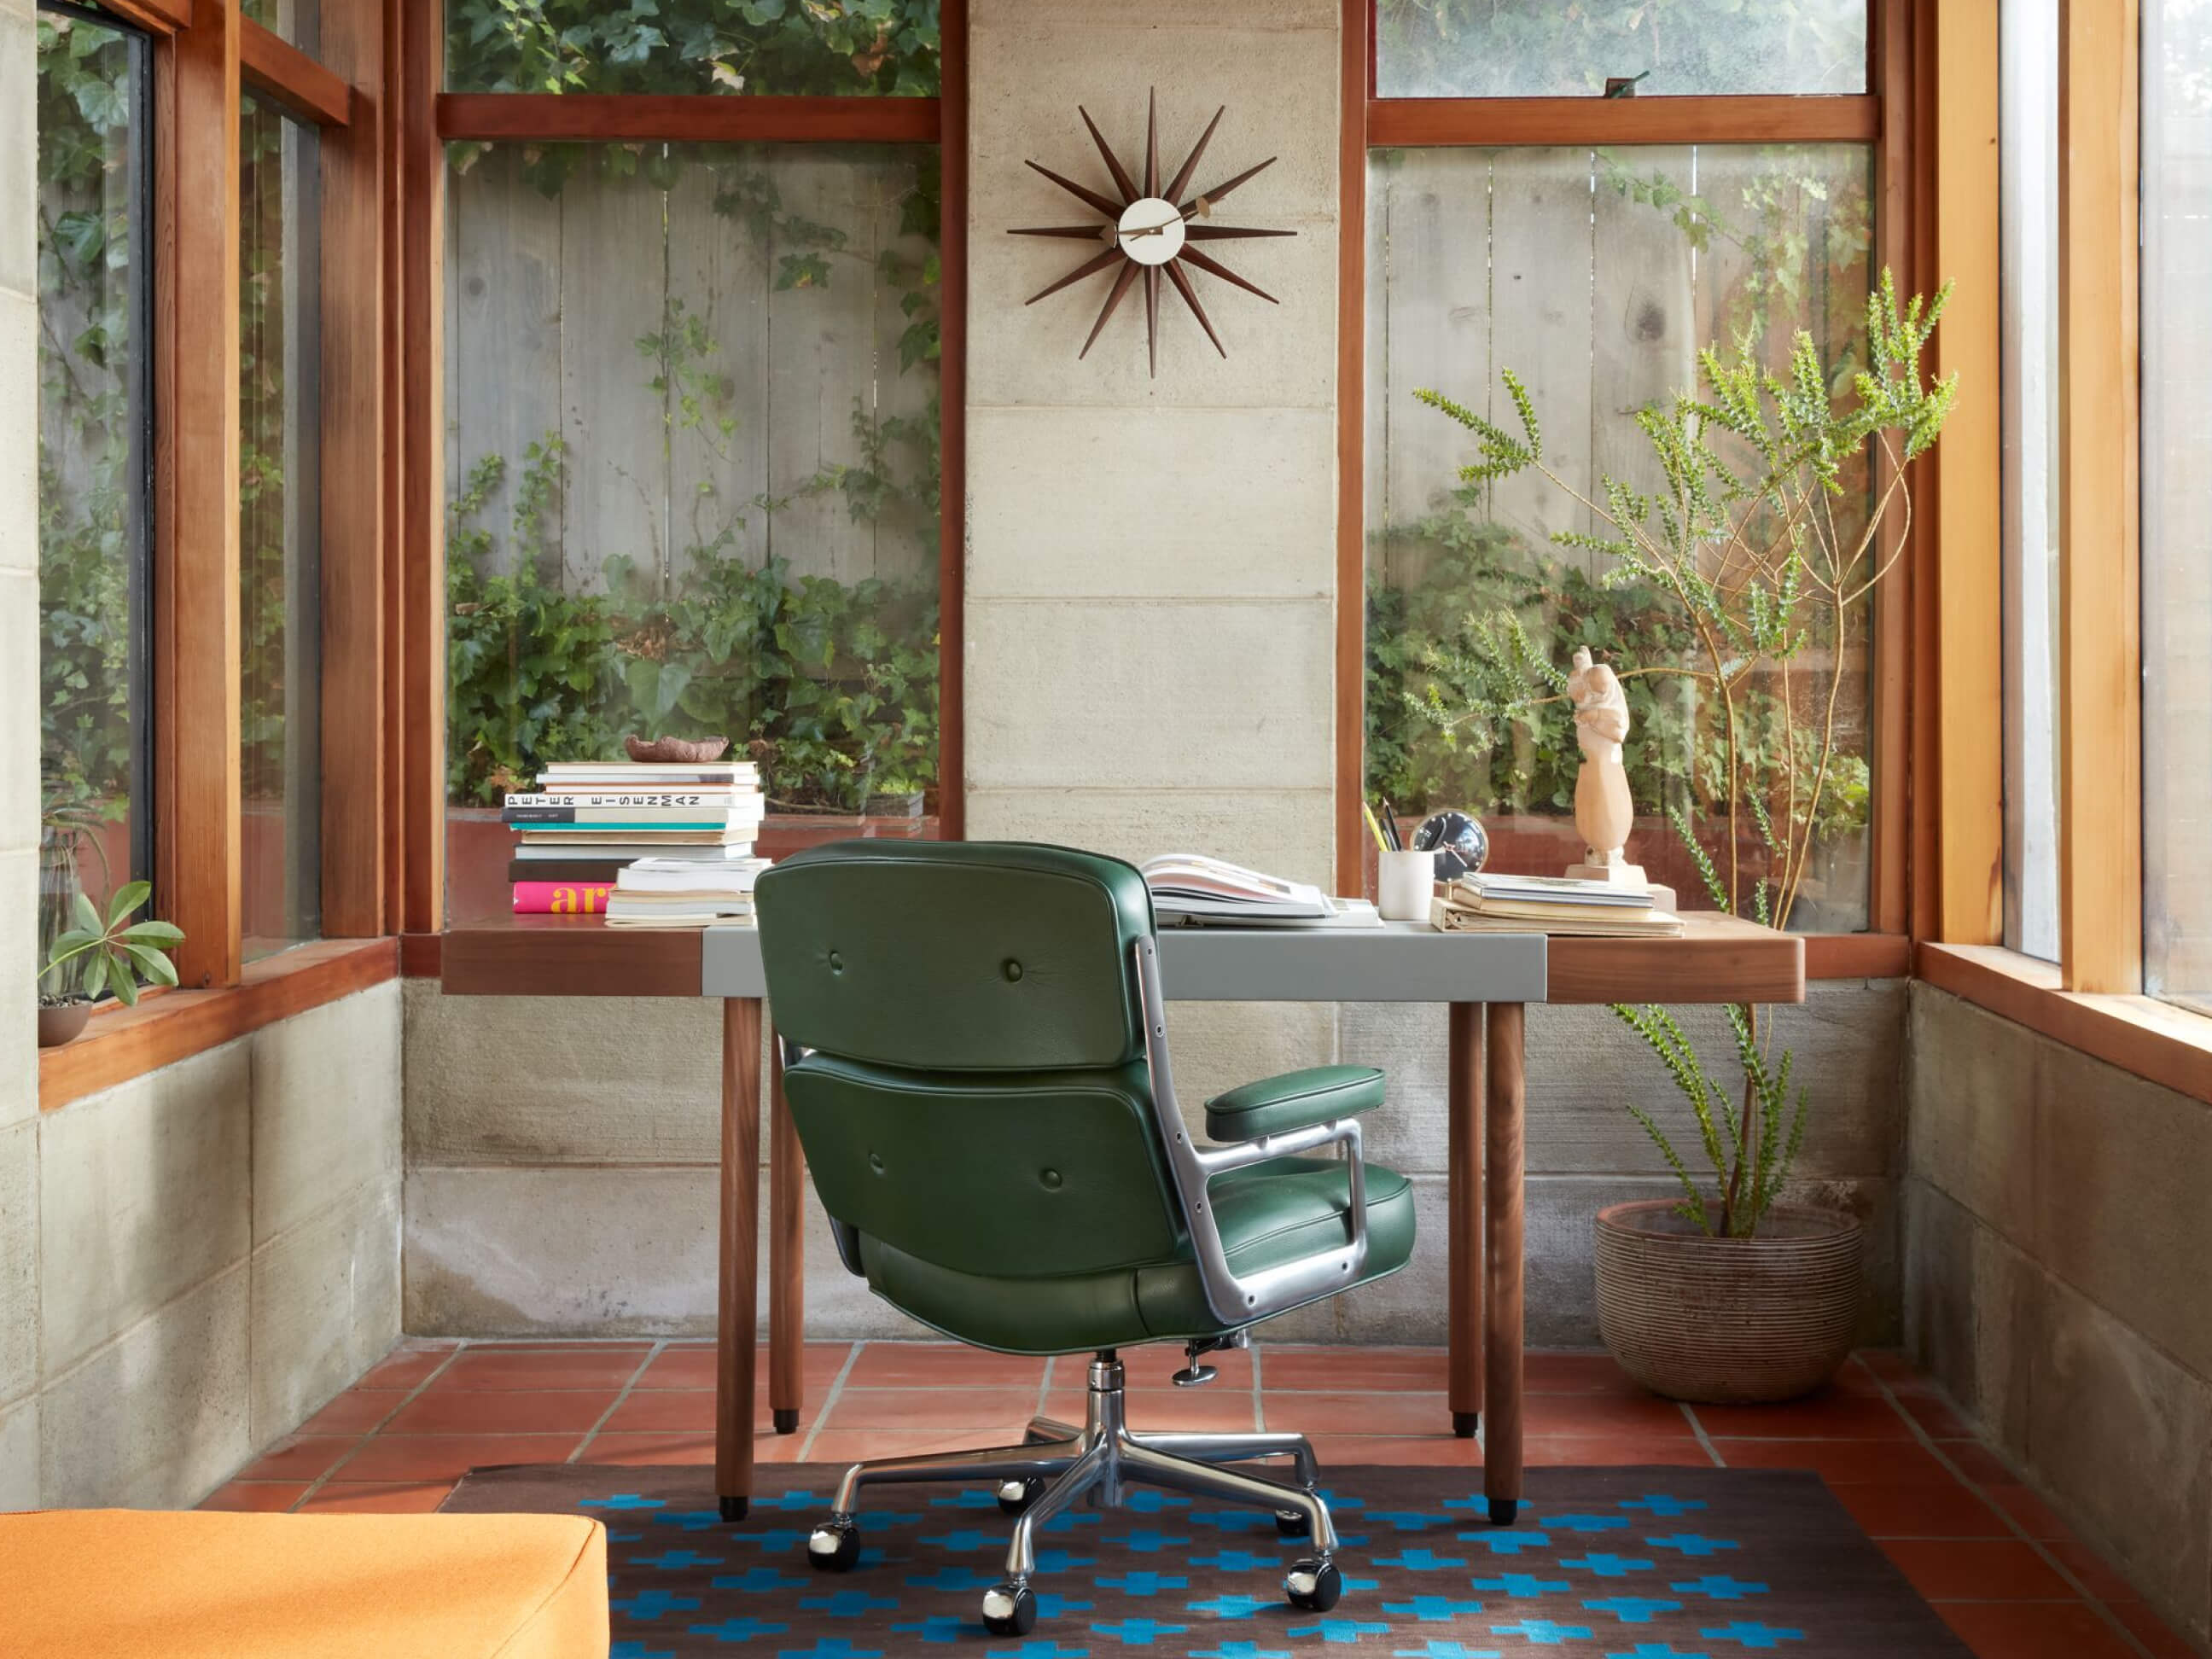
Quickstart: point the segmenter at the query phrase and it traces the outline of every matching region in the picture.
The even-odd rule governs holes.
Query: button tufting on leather
[[[1048,1167],[1041,1170],[1039,1179],[1042,1185],[1048,1190],[1059,1190],[1063,1183],[1063,1177],[1057,1170]]]
[[[842,973],[844,965],[842,953],[833,950],[828,953],[827,959],[828,964],[833,973]]]
[[[1023,976],[1023,968],[1019,962],[1012,958],[1007,958],[1002,965],[1002,971],[1005,978],[1009,983],[1018,981]]]
[[[868,1163],[872,1170],[878,1174],[884,1173],[885,1166],[881,1155],[872,1151],[868,1155]]]

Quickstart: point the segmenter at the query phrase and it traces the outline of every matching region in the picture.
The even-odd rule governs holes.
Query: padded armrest
[[[1250,1083],[1218,1096],[1206,1103],[1206,1131],[1216,1141],[1248,1141],[1261,1136],[1281,1133],[1363,1113],[1383,1103],[1385,1075],[1379,1070],[1365,1066],[1331,1066],[1302,1070]]]

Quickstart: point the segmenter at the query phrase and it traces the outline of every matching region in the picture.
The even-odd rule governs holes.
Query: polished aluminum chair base
[[[842,1476],[831,1514],[808,1538],[809,1563],[822,1571],[848,1571],[860,1553],[857,1509],[861,1488],[875,1484],[994,1481],[1002,1510],[1017,1516],[1006,1559],[1006,1580],[985,1592],[984,1622],[994,1635],[1026,1635],[1037,1616],[1029,1582],[1036,1570],[1035,1536],[1051,1519],[1079,1500],[1118,1507],[1129,1484],[1139,1484],[1271,1511],[1283,1536],[1311,1538],[1314,1553],[1294,1563],[1283,1581],[1286,1599],[1303,1610],[1328,1611],[1341,1592],[1334,1558],[1339,1543],[1326,1505],[1317,1491],[1317,1462],[1305,1436],[1289,1433],[1146,1433],[1128,1429],[1124,1419],[1124,1369],[1110,1351],[1090,1364],[1086,1420],[1080,1429],[1045,1418],[1032,1419],[1024,1445],[855,1463]],[[1290,1486],[1222,1466],[1281,1456],[1292,1459],[1297,1486]]]

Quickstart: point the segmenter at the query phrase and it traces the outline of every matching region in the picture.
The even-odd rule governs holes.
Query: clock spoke
[[[1118,220],[1124,205],[1115,204],[1102,194],[1091,190],[1032,161],[1026,161],[1026,165],[1110,219]]]
[[[1220,227],[1200,224],[1189,224],[1185,228],[1186,240],[1192,241],[1261,238],[1290,237],[1298,234],[1293,230]]]
[[[1123,257],[1117,245],[1109,248],[1032,295],[1024,303],[1030,305],[1079,281],[1103,269],[1110,263]]]
[[[1280,303],[1274,296],[1213,258],[1195,248],[1186,247],[1180,256],[1182,260],[1272,303]]]
[[[1277,157],[1270,157],[1181,206],[1182,211],[1187,216],[1197,211],[1201,202],[1210,207],[1273,163]]]
[[[1176,264],[1170,264],[1165,269],[1176,290],[1196,318],[1222,357],[1225,358],[1227,354],[1189,280]]]
[[[1148,106],[1146,145],[1144,179],[1144,194],[1148,198],[1156,195],[1159,173],[1157,132],[1157,107],[1156,89],[1148,89]]]
[[[1138,192],[1133,179],[1085,108],[1079,104],[1079,113],[1090,132],[1117,188],[1123,192],[1125,207],[1138,198]]]
[[[1114,227],[1108,225],[1093,227],[1042,227],[1010,228],[1006,234],[1018,235],[1097,241],[1114,239]]]
[[[1106,298],[1089,337],[1079,354],[1079,359],[1085,357],[1132,284],[1141,267],[1133,262],[1127,262]]]
[[[1146,267],[1144,274],[1149,373],[1152,378],[1157,378],[1159,267]]]
[[[1188,184],[1209,141],[1225,113],[1225,105],[1219,107],[1163,194],[1170,200],[1177,199]]]

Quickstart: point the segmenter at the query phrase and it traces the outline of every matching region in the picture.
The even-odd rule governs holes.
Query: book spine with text
[[[602,915],[614,887],[611,884],[522,879],[513,884],[512,909],[514,914]]]
[[[534,808],[602,809],[613,808],[641,808],[656,811],[685,809],[706,812],[726,811],[737,799],[737,792],[726,789],[647,791],[597,791],[574,787],[506,793],[503,803],[506,809]]]

